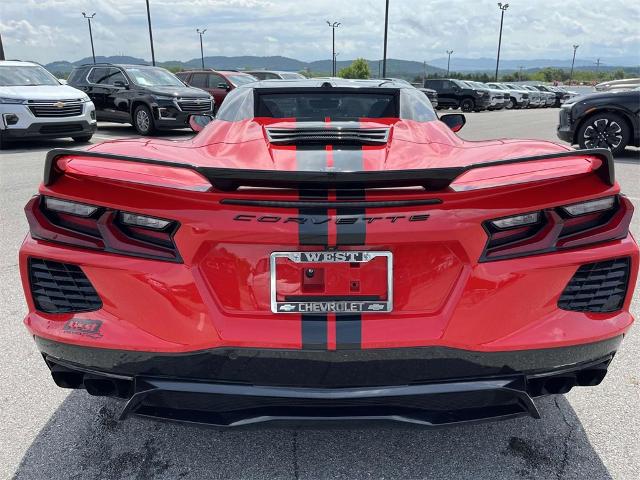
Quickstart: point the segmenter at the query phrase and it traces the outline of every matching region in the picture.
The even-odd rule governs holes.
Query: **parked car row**
[[[247,72],[206,69],[181,72],[175,75],[164,68],[146,65],[99,63],[75,67],[67,80],[62,83],[38,63],[17,61],[0,61],[0,148],[9,141],[32,138],[60,138],[69,137],[78,142],[88,142],[96,130],[98,121],[130,123],[140,135],[149,135],[158,130],[188,127],[191,114],[214,114],[222,103],[229,91],[241,85],[261,79],[304,79],[299,73],[263,70]]]
[[[439,101],[439,109],[451,108],[455,109],[459,108],[464,112],[490,110],[496,110],[518,108],[528,108],[559,107],[573,96],[578,95],[562,88],[544,85],[525,85],[509,83],[499,83],[495,82],[487,83],[454,79],[426,79],[423,86],[436,90]]]

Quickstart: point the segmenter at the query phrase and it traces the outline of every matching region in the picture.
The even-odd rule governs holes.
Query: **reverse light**
[[[80,203],[71,201],[68,201],[50,197],[44,197],[45,202],[44,202],[47,209],[52,211],[64,213],[81,217],[89,217],[95,213],[98,209],[98,207]]]
[[[121,222],[127,225],[140,227],[144,228],[148,228],[154,230],[162,230],[166,228],[171,222],[170,220],[165,220],[153,217],[146,216],[129,213],[125,212],[121,212]]]
[[[538,222],[540,217],[539,212],[534,212],[525,214],[513,216],[491,221],[494,226],[499,229],[504,229],[517,227],[530,225],[534,224]]]
[[[606,210],[612,208],[615,204],[615,196],[600,199],[564,206],[563,210],[573,217]]]

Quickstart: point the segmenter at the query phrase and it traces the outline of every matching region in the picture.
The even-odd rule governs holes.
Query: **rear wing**
[[[198,173],[208,180],[215,189],[223,191],[232,191],[242,187],[257,187],[307,189],[334,189],[338,190],[370,188],[384,188],[422,186],[428,190],[439,190],[447,188],[456,178],[469,171],[484,168],[545,160],[587,156],[596,157],[602,161],[596,172],[605,183],[611,186],[615,185],[614,159],[609,149],[593,149],[575,150],[557,153],[472,164],[468,166],[402,170],[364,171],[347,172],[341,171],[290,171],[242,169],[199,166],[187,163],[105,153],[65,149],[54,149],[47,153],[44,171],[44,185],[51,185],[60,173],[56,168],[57,159],[70,155],[96,159],[139,163],[191,170]]]

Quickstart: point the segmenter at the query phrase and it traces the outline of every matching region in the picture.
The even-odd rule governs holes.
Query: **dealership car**
[[[421,87],[417,87],[406,80],[401,78],[394,78],[390,77],[382,79],[394,82],[403,84],[407,86],[416,88],[425,94],[429,99],[432,105],[432,107],[437,108],[438,104],[438,96],[436,91],[432,89]]]
[[[529,91],[530,99],[530,107],[534,108],[545,107],[547,106],[547,99],[546,95],[542,92],[531,86],[527,85],[521,85],[522,88]]]
[[[239,86],[256,81],[256,77],[243,72],[206,69],[204,70],[191,70],[176,73],[176,76],[188,85],[194,87],[199,88],[207,92],[214,97],[215,112],[222,104],[229,91]]]
[[[260,80],[276,80],[280,79],[289,80],[299,80],[306,79],[306,77],[300,73],[288,71],[262,70],[245,70],[244,73],[251,75],[256,78]]]
[[[529,95],[528,91],[511,88],[504,84],[500,83],[487,83],[488,86],[495,89],[499,89],[505,92],[507,92],[508,96],[505,108],[509,109],[518,108],[526,108],[529,104]]]
[[[623,79],[602,82],[594,86],[596,91],[610,91],[627,90],[631,90],[635,88],[640,87],[640,78],[629,78]]]
[[[0,148],[13,140],[19,140],[39,138],[57,138],[70,137],[77,142],[88,142],[96,129],[95,108],[88,96],[79,90],[62,84],[42,66],[36,63],[19,61],[0,61]]]
[[[497,88],[491,87],[484,83],[475,81],[466,81],[464,82],[476,88],[481,89],[485,89],[489,92],[490,98],[490,104],[487,110],[500,110],[506,107],[507,104],[509,104],[509,94],[502,90]]]
[[[539,85],[534,85],[535,88],[543,92],[546,92],[554,95],[554,101],[553,106],[560,107],[565,101],[569,99],[570,95],[567,93],[555,87],[541,84],[537,84]]]
[[[127,399],[120,418],[131,414],[229,427],[276,420],[298,421],[392,420],[428,426],[529,415],[540,417],[535,398],[600,383],[633,319],[629,309],[638,273],[639,250],[628,230],[633,208],[616,183],[612,153],[604,149],[578,151],[550,142],[534,140],[466,141],[454,134],[465,124],[464,114],[436,115],[425,95],[414,88],[388,81],[305,80],[297,82],[268,80],[242,86],[231,91],[215,118],[194,116],[195,138],[184,141],[130,139],[97,144],[87,151],[56,149],[47,154],[43,184],[25,208],[30,230],[20,250],[19,263],[28,310],[25,322],[58,386]]]
[[[156,130],[167,129],[184,128],[189,126],[189,119],[192,114],[205,114],[214,112],[213,97],[200,89],[187,86],[174,75],[163,68],[143,65],[134,65],[99,63],[84,65],[74,68],[69,77],[68,84],[86,93],[92,100],[96,108],[97,120],[103,121],[132,124],[140,135],[152,135]]]
[[[487,109],[491,103],[491,99],[488,89],[484,88],[480,89],[457,79],[426,79],[423,86],[436,91],[438,96],[438,109],[451,108],[455,109],[460,108],[463,112],[480,111]]]
[[[629,145],[640,146],[640,87],[630,91],[616,90],[605,92],[600,92],[574,98],[560,108],[557,133],[559,138],[572,144],[577,144],[582,148],[606,148],[615,153],[621,152]]]

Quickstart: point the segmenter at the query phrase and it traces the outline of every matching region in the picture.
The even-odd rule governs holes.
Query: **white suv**
[[[37,138],[51,138],[72,137],[75,142],[88,142],[97,128],[94,105],[86,94],[74,88],[62,84],[42,66],[35,63],[18,61],[0,61],[0,148],[10,140]]]

